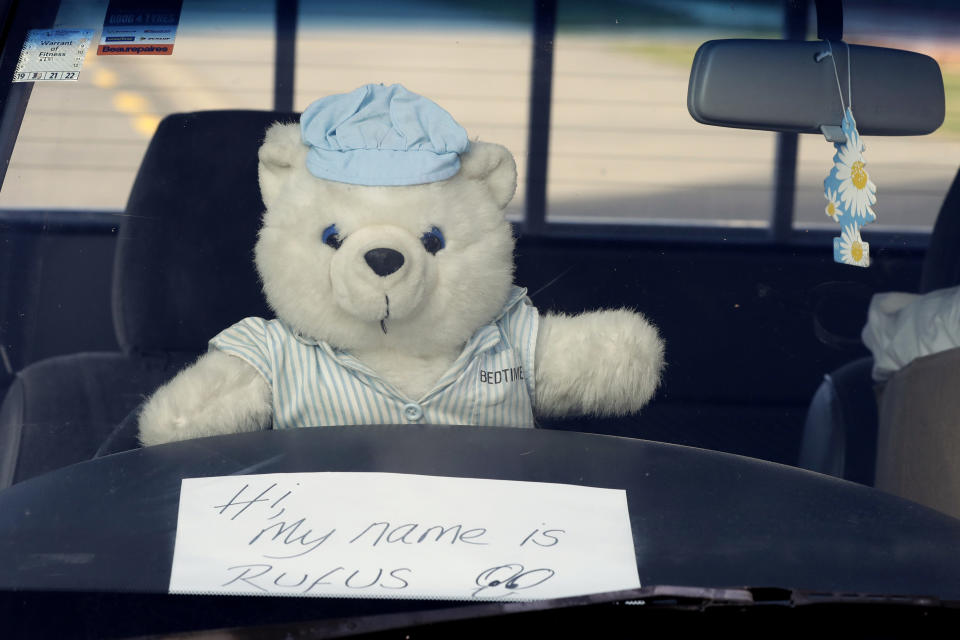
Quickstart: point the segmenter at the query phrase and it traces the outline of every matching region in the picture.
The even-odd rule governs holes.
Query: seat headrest
[[[257,152],[269,125],[277,121],[296,122],[298,114],[250,111],[211,111],[170,115],[161,122],[145,154],[128,201],[116,251],[113,286],[113,313],[118,342],[125,351],[205,351],[208,339],[245,316],[272,317],[261,290],[253,262],[253,249],[264,208],[258,189]]]
[[[921,278],[920,292],[924,293],[954,286],[960,284],[960,222],[960,169],[946,195],[932,232],[930,244],[924,260]]]

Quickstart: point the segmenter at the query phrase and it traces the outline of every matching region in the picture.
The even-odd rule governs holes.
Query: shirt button
[[[403,409],[404,416],[408,422],[415,422],[420,420],[423,416],[423,410],[417,403],[409,403],[404,406]]]

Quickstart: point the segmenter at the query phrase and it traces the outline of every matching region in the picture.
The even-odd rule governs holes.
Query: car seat
[[[66,465],[89,459],[122,421],[160,385],[206,350],[207,340],[223,328],[249,315],[272,317],[261,294],[251,255],[263,209],[258,187],[257,151],[268,126],[277,120],[296,121],[296,114],[252,111],[213,111],[170,115],[161,122],[145,154],[131,192],[117,241],[112,290],[114,328],[121,351],[70,354],[36,362],[18,372],[0,408],[0,488]]]
[[[877,398],[872,377],[873,359],[868,357],[856,360],[826,375],[811,401],[803,431],[798,466],[873,486],[876,469],[878,428]],[[924,293],[960,284],[960,170],[948,191],[932,231],[930,245],[924,260],[918,292]]]

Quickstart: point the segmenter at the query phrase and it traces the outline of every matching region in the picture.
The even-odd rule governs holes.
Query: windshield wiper
[[[187,640],[216,637],[234,640],[261,639],[367,637],[387,638],[520,637],[524,635],[573,637],[579,633],[598,633],[603,637],[622,637],[624,629],[649,630],[652,623],[697,622],[712,625],[736,624],[738,629],[751,622],[765,624],[772,618],[787,625],[815,625],[837,618],[862,621],[863,614],[868,608],[871,624],[881,626],[888,620],[939,621],[948,616],[956,623],[960,617],[960,602],[925,596],[886,595],[796,590],[770,587],[718,588],[655,585],[632,590],[530,602],[496,602],[459,606],[452,602],[437,603],[437,608],[379,615],[183,633],[150,637]]]

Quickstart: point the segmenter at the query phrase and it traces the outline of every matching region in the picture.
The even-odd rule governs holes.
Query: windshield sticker
[[[111,0],[106,12],[97,55],[172,55],[183,0],[151,0],[145,3],[140,0]]]
[[[534,600],[640,588],[625,490],[558,484],[397,474],[321,472],[183,479],[169,593],[385,598],[424,598],[505,601]]]
[[[14,74],[13,82],[60,81],[77,81],[88,49],[93,37],[94,29],[59,29],[41,30],[29,30],[25,41]]]

